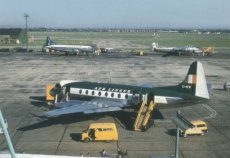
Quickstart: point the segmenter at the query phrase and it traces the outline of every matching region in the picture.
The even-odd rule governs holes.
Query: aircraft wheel
[[[84,141],[84,143],[87,143],[91,140],[89,138],[85,138]]]

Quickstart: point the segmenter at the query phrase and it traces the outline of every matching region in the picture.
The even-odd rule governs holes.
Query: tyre
[[[84,143],[87,143],[91,140],[89,138],[85,138],[84,141]]]
[[[104,142],[108,143],[112,142],[112,140],[107,140]]]

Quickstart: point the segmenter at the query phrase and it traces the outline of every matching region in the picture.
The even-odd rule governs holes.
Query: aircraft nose
[[[50,95],[54,97],[57,93],[57,90],[54,88],[52,88],[49,93]]]

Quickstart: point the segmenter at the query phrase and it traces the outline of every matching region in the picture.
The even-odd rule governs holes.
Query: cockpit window
[[[61,88],[61,86],[58,82],[55,86],[55,88]]]

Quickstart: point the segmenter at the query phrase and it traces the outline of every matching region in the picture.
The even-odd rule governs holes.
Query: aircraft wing
[[[93,99],[89,101],[73,100],[69,100],[71,101],[57,103],[56,107],[58,107],[54,109],[44,113],[45,116],[50,117],[58,116],[63,115],[78,113],[90,114],[93,113],[101,113],[105,112],[120,111],[124,107],[128,105],[124,102],[119,100],[115,100],[97,99]]]

